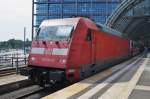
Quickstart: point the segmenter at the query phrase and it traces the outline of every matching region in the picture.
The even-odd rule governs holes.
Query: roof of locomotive
[[[93,23],[90,19],[82,17],[78,17],[76,18],[71,18],[57,19],[53,19],[45,20],[41,23],[40,27],[45,26],[50,26],[63,25],[71,25],[75,27],[73,28],[75,28],[80,20],[83,20],[87,27],[88,26],[90,28],[97,29],[97,28],[94,22]]]
[[[105,25],[98,23],[96,24],[99,29],[100,27],[100,30],[108,33],[114,35],[121,37],[123,37],[122,33],[111,28]]]
[[[40,27],[43,26],[50,26],[63,25],[71,25],[76,26],[80,18],[65,18],[63,19],[53,19],[45,20],[41,23]]]
[[[80,20],[83,20],[85,22],[86,26],[87,26],[92,29],[97,30],[98,30],[98,28],[102,31],[107,32],[107,33],[121,37],[124,37],[121,35],[123,34],[115,30],[110,28],[107,26],[103,25],[99,23],[97,23],[95,24],[94,22],[87,18],[82,17],[79,17],[75,18],[71,18],[57,19],[53,19],[45,20],[41,23],[40,27],[43,26],[49,26],[64,25],[70,25],[74,26],[75,29],[77,25]]]

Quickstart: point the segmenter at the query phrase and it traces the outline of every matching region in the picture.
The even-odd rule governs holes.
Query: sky
[[[18,39],[23,40],[24,31],[24,27],[26,27],[27,30],[26,35],[27,35],[26,38],[29,38],[31,41],[31,33],[32,17],[32,0],[0,0],[0,41],[5,41],[11,39]]]

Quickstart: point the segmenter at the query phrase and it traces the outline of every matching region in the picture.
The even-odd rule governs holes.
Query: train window
[[[36,28],[36,33],[37,33],[35,38],[38,39],[38,36],[40,29],[39,27],[37,30]]]
[[[37,37],[36,38],[40,40],[59,40],[66,39],[70,38],[71,32],[73,32],[73,26],[69,25],[59,25],[57,26],[44,26],[40,27],[40,29],[37,34]]]
[[[92,40],[91,29],[89,29],[87,30],[86,41],[91,41]]]

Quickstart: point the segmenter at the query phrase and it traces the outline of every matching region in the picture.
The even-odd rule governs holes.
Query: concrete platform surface
[[[56,92],[45,97],[42,98],[45,99],[150,99],[150,60],[149,58],[145,58],[139,57],[140,58],[129,60],[131,61],[126,62],[109,69],[102,72],[72,85]]]
[[[14,74],[15,75],[11,75],[0,77],[0,86],[7,84],[8,84],[19,81],[23,80],[28,79],[28,77]]]

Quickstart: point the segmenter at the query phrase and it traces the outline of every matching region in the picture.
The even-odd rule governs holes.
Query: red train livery
[[[42,84],[45,83],[57,82],[66,81],[77,81],[84,78],[96,73],[115,64],[120,62],[125,59],[126,59],[131,55],[130,42],[129,40],[122,37],[120,33],[105,26],[96,24],[87,18],[80,17],[78,18],[73,18],[59,19],[47,20],[43,21],[39,28],[37,32],[36,38],[33,40],[32,45],[28,60],[28,67],[25,69],[21,70],[21,74],[24,75],[28,75],[30,79],[31,79]]]

